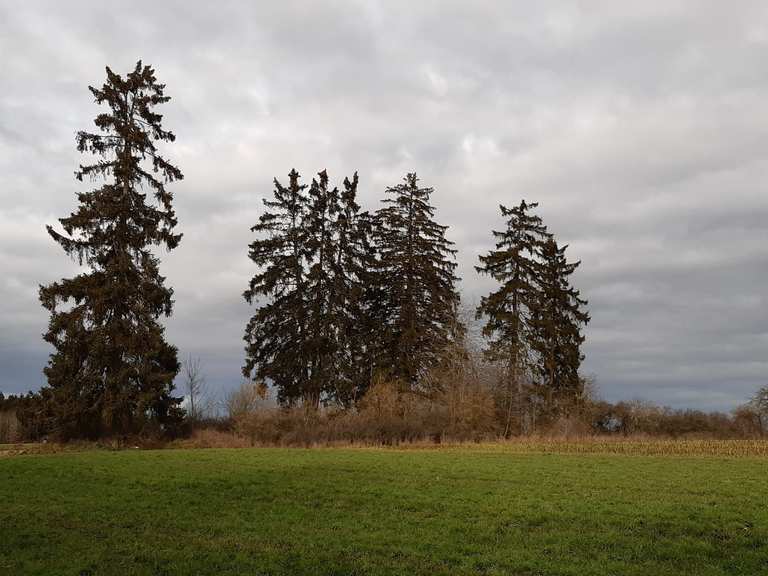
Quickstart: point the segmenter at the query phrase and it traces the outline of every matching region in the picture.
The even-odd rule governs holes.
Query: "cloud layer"
[[[675,406],[730,410],[768,380],[768,193],[768,68],[768,6],[763,2],[689,2],[664,0],[631,4],[606,1],[526,3],[494,2],[134,2],[126,4],[48,1],[0,6],[0,286],[0,391],[17,392],[40,386],[48,350],[40,337],[48,319],[37,301],[37,287],[77,270],[45,233],[44,226],[73,211],[79,183],[72,176],[82,159],[74,147],[75,131],[90,128],[97,112],[86,86],[102,84],[105,64],[126,73],[139,58],[153,65],[173,99],[165,108],[166,124],[179,138],[167,151],[187,177],[174,188],[183,240],[179,249],[163,256],[163,270],[175,291],[176,313],[167,323],[169,339],[185,354],[199,355],[211,385],[224,390],[237,384],[242,357],[242,331],[250,311],[240,296],[253,271],[245,254],[250,232],[273,179],[296,167],[307,179],[325,167],[335,180],[359,170],[364,207],[374,208],[384,189],[413,169],[435,190],[438,217],[458,245],[464,298],[471,303],[492,286],[472,270],[478,254],[490,248],[490,230],[501,225],[497,205],[537,200],[546,223],[583,263],[576,281],[590,302],[586,371],[596,374],[602,394],[609,399],[640,397]]]

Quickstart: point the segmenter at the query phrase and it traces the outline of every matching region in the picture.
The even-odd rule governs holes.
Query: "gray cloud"
[[[240,296],[252,271],[245,249],[272,179],[296,167],[307,179],[324,167],[337,179],[359,170],[365,208],[374,208],[384,189],[414,168],[435,191],[438,216],[458,245],[463,291],[470,302],[492,286],[473,272],[477,255],[490,247],[490,228],[501,226],[497,204],[536,200],[545,220],[583,264],[576,279],[590,303],[586,370],[597,375],[602,393],[609,399],[641,397],[676,406],[730,409],[768,379],[768,316],[764,286],[768,283],[768,163],[762,157],[768,146],[768,8],[763,2],[645,2],[641,5],[603,1],[579,3],[437,2],[133,2],[128,8],[109,3],[43,2],[0,6],[0,303],[0,389],[14,393],[41,385],[47,349],[40,339],[48,319],[36,300],[37,286],[78,270],[45,235],[44,227],[75,208],[76,130],[90,127],[97,110],[85,87],[102,82],[104,64],[126,72],[139,57],[154,65],[173,99],[165,109],[166,122],[179,138],[167,151],[187,175],[175,188],[183,242],[178,250],[162,256],[164,273],[175,290],[176,313],[167,323],[169,338],[184,352],[200,355],[212,385],[225,389],[238,383],[242,352],[241,333],[250,311]]]

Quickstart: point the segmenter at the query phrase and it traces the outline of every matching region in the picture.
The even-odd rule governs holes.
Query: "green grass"
[[[68,453],[0,458],[0,574],[110,574],[364,574],[663,575],[768,574],[768,459],[752,457],[634,456],[629,455],[516,453],[499,449],[454,448],[437,450],[299,449],[185,450]]]

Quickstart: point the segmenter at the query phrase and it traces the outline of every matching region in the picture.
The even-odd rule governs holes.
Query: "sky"
[[[470,307],[495,286],[473,270],[478,256],[492,247],[491,230],[504,226],[497,206],[538,201],[538,212],[580,267],[572,280],[588,300],[592,320],[586,331],[584,372],[595,377],[600,395],[608,400],[643,399],[678,408],[731,410],[768,381],[768,88],[768,3],[763,1],[525,2],[500,1],[232,2],[84,2],[0,2],[0,391],[14,393],[40,388],[50,347],[41,340],[48,318],[37,297],[38,287],[79,271],[44,229],[77,208],[75,194],[84,187],[72,174],[87,159],[75,150],[75,132],[93,129],[93,118],[101,111],[86,88],[103,84],[106,66],[126,74],[139,58],[152,65],[172,100],[163,109],[165,126],[178,136],[163,152],[186,174],[173,188],[182,242],[172,253],[159,253],[167,282],[175,291],[175,314],[165,321],[168,340],[179,347],[180,357],[197,356],[212,391],[224,391],[240,384],[244,327],[252,311],[241,296],[254,270],[246,250],[272,180],[296,168],[306,180],[325,168],[336,183],[358,170],[363,208],[375,209],[385,189],[413,170],[434,192],[436,216],[457,246],[463,299]]]

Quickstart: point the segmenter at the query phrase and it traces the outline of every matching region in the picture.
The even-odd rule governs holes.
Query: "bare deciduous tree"
[[[757,416],[760,428],[761,435],[764,435],[768,429],[768,384],[760,389],[757,392],[750,403]]]
[[[267,397],[267,391],[266,386],[262,383],[250,381],[245,381],[240,387],[228,393],[225,399],[225,409],[228,417],[234,420],[252,413],[256,411],[265,404]]]
[[[183,363],[183,388],[187,401],[187,414],[190,420],[194,421],[198,421],[207,416],[210,415],[213,405],[208,389],[206,381],[201,369],[199,357],[188,355],[186,359]]]

